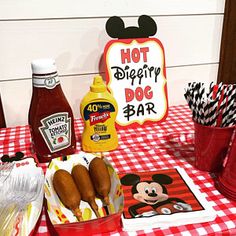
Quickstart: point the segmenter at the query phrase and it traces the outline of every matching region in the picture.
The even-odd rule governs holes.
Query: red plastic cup
[[[229,146],[234,129],[234,127],[219,127],[205,126],[194,122],[195,132],[195,165],[199,170],[211,172],[220,172],[223,166],[223,162],[226,156]]]
[[[226,164],[222,172],[219,176],[218,181],[216,185],[217,189],[224,195],[227,197],[236,201],[236,134],[232,142],[231,149],[230,149]]]

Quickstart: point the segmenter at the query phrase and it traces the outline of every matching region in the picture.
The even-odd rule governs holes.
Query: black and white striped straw
[[[233,84],[228,85],[221,83],[215,85],[212,81],[209,86],[209,90],[207,92],[204,83],[196,82],[188,83],[188,84],[185,90],[184,96],[192,112],[192,117],[194,121],[200,124],[208,126],[219,126],[223,127],[232,126],[236,125],[236,85],[231,85]]]

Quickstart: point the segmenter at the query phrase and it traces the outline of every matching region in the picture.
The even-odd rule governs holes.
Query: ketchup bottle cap
[[[56,64],[54,59],[46,58],[44,59],[38,59],[34,60],[31,62],[31,66],[33,74],[48,74],[57,72]]]

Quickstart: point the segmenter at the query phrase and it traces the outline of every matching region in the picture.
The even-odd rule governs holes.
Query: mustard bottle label
[[[113,104],[112,104],[108,102],[93,102],[86,105],[83,111],[83,115],[86,123],[88,122],[92,130],[90,137],[91,141],[97,142],[101,140],[107,140],[111,139],[111,135],[108,133],[108,123],[107,123],[111,117],[111,113],[115,112],[115,108],[114,108]]]
[[[69,117],[67,112],[59,112],[61,113],[56,113],[45,118],[41,120],[42,125],[39,129],[43,138],[47,145],[51,153],[62,150],[70,146],[71,144],[71,118]]]

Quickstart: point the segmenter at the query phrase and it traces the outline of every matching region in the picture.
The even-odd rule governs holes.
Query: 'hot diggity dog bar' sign
[[[111,17],[106,24],[106,30],[111,37],[116,37],[119,39],[109,41],[106,46],[104,52],[106,67],[106,73],[108,88],[115,98],[118,104],[118,113],[116,121],[119,126],[136,125],[151,122],[159,122],[165,119],[167,115],[168,106],[166,77],[164,51],[162,44],[157,38],[149,38],[147,37],[156,33],[156,24],[149,16],[139,16],[139,28],[133,27],[124,28],[124,22],[118,17]]]

